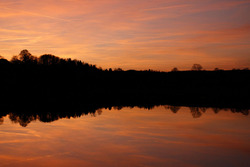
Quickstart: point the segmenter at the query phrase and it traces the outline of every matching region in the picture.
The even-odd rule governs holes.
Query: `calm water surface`
[[[97,166],[95,167],[106,166],[169,166],[173,167],[178,166],[206,166],[231,167],[250,166],[250,117],[246,113],[234,113],[229,110],[225,110],[198,108],[161,106],[156,107],[151,110],[138,108],[106,109],[99,110],[94,114],[84,115],[80,117],[59,119],[55,121],[46,123],[39,121],[39,117],[22,118],[11,113],[4,117],[0,118],[0,166],[26,166],[24,167],[34,166]]]

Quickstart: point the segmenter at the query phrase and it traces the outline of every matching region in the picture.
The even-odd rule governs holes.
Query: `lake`
[[[23,166],[27,167],[32,166],[40,167],[55,166],[65,167],[72,166],[87,166],[94,167],[117,166],[121,167],[134,166],[156,166],[163,167],[167,166],[176,167],[194,167],[199,166],[206,167],[210,166],[217,167],[245,167],[250,166],[250,123],[249,110],[241,110],[231,109],[184,107],[163,105],[151,108],[127,107],[117,107],[98,109],[94,112],[68,115],[63,113],[60,117],[52,113],[40,114],[19,114],[11,112],[7,113],[0,118],[0,166],[6,167]]]

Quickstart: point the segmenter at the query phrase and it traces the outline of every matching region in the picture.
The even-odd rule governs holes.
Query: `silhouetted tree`
[[[215,68],[214,71],[219,71],[220,69],[219,68]]]
[[[45,54],[41,56],[40,55],[39,59],[38,59],[40,64],[47,65],[53,65],[61,63],[60,62],[60,58],[56,56],[49,54]]]
[[[18,58],[22,63],[27,64],[37,64],[37,57],[33,56],[26,48],[25,50],[23,50],[19,53]]]
[[[177,67],[175,67],[170,71],[175,72],[179,71]]]
[[[249,69],[250,68],[245,68],[242,70],[248,71]]]
[[[124,71],[120,68],[116,68],[116,69],[113,70],[115,71]]]
[[[21,62],[18,58],[18,56],[13,56],[10,61],[11,63],[16,64],[20,64]]]
[[[204,68],[199,64],[194,64],[191,69],[193,71],[200,71]]]
[[[9,61],[0,55],[0,65],[5,65],[9,64]]]
[[[217,68],[215,68],[214,71],[223,71],[223,69]]]

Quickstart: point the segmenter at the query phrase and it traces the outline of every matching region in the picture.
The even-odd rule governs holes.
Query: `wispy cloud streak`
[[[226,69],[235,68],[235,61],[241,69],[250,65],[246,55],[250,55],[249,27],[250,23],[249,17],[250,13],[249,9],[250,5],[250,0],[206,0],[202,1],[194,0],[189,1],[179,0],[140,0],[136,1],[132,0],[123,1],[111,0],[105,0],[101,1],[93,0],[69,0],[55,1],[45,0],[41,1],[23,0],[9,0],[0,2],[0,42],[1,52],[0,54],[8,58],[20,52],[21,49],[29,49],[33,54],[38,55],[45,53],[51,53],[59,56],[77,58],[107,68],[111,67],[114,68],[121,67],[127,69],[133,68],[138,69],[143,69],[152,68],[158,70],[170,70],[174,65],[182,69],[189,69],[193,63],[201,63],[205,68],[212,69],[219,66]]]

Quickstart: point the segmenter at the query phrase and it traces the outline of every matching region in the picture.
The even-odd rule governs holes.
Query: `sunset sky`
[[[190,69],[194,63],[199,63],[206,69],[213,69],[217,67],[225,69],[240,68],[250,67],[250,0],[39,0],[0,0],[0,55],[8,59],[17,54],[24,49],[28,49],[33,55],[38,56],[47,53],[53,54],[60,57],[65,57],[75,58],[105,68],[117,68],[142,70],[145,69],[151,69],[165,71],[171,70],[174,66],[182,70]]]

